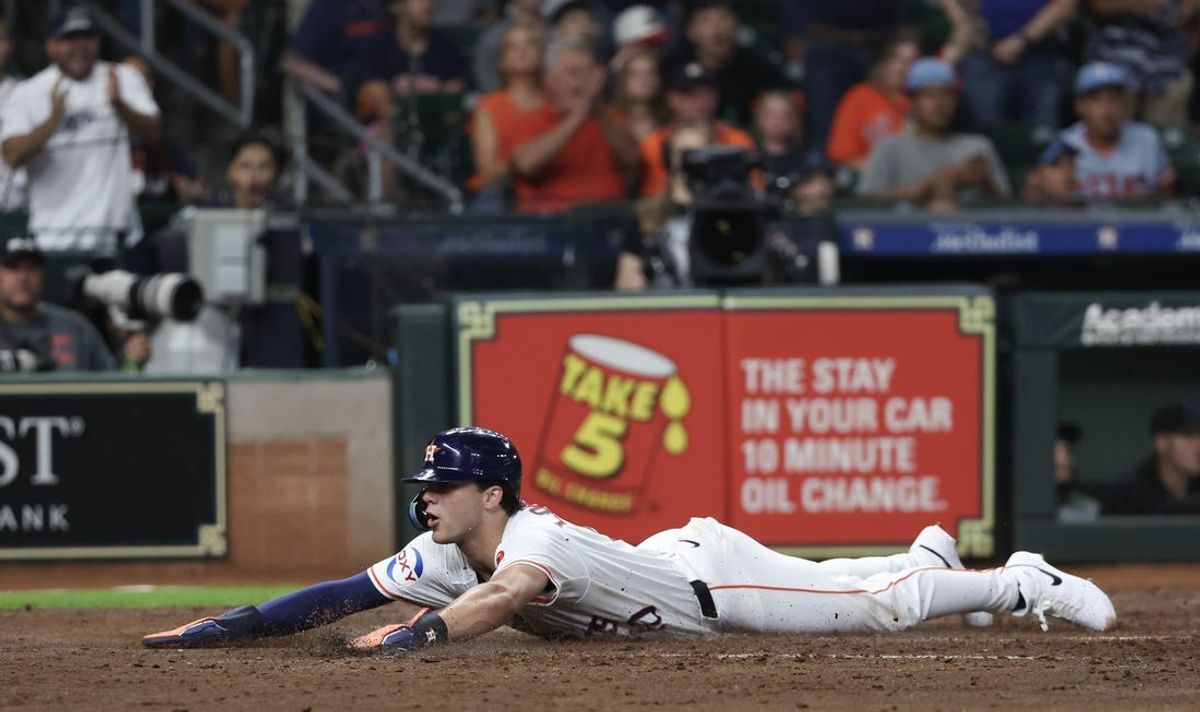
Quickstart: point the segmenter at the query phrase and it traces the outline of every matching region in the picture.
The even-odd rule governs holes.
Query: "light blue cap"
[[[907,72],[906,81],[906,89],[910,92],[937,86],[955,86],[956,76],[952,67],[944,61],[933,57],[923,57],[914,61]]]
[[[1110,87],[1130,88],[1130,78],[1128,73],[1123,67],[1109,62],[1096,61],[1084,65],[1079,71],[1076,78],[1074,90],[1076,95],[1083,95],[1101,88]]]

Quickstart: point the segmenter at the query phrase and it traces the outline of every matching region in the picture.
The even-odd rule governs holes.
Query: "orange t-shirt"
[[[506,90],[500,90],[485,94],[478,101],[472,113],[471,121],[473,122],[477,113],[481,110],[487,111],[496,129],[498,141],[498,150],[499,156],[503,161],[508,162],[514,148],[513,138],[516,127],[527,118],[530,113],[540,108],[540,104],[525,111],[516,105]]]
[[[667,186],[669,174],[668,168],[663,162],[663,147],[669,140],[672,131],[672,127],[660,127],[645,137],[640,143],[643,170],[640,188],[640,196],[647,197],[657,195]],[[755,150],[756,144],[749,134],[739,129],[717,122],[715,132],[715,137],[717,145],[732,146]]]
[[[517,199],[517,209],[521,212],[562,212],[579,203],[619,200],[625,198],[625,185],[622,168],[603,135],[599,122],[594,118],[589,118],[581,125],[559,153],[550,162],[536,178],[514,177],[514,186]],[[552,108],[544,104],[525,114],[514,129],[512,137],[513,149],[547,132],[565,119]]]
[[[835,112],[827,152],[831,161],[841,164],[853,163],[866,159],[875,143],[902,130],[906,122],[910,103],[908,97],[900,94],[893,100],[869,83],[864,82],[854,86],[844,95]]]

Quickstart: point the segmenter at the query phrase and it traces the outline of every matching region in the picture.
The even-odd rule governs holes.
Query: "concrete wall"
[[[391,553],[395,539],[393,514],[391,398],[389,381],[383,373],[379,378],[317,380],[313,378],[260,382],[249,380],[230,382],[228,391],[230,560],[248,563],[267,571],[342,565],[365,566]]]

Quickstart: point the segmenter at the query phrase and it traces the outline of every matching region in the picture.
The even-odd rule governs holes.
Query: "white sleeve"
[[[526,522],[514,533],[507,532],[497,552],[498,563],[495,574],[514,565],[526,565],[534,567],[547,576],[553,589],[534,599],[532,603],[545,606],[558,601],[569,601],[581,599],[587,591],[589,580],[586,564],[570,544],[569,539],[562,531],[553,527],[533,526],[531,522]]]
[[[129,107],[141,115],[159,116],[160,111],[144,78],[136,69],[122,64],[116,65],[121,100]]]
[[[21,86],[15,89],[0,113],[0,141],[16,136],[26,134],[35,128],[40,122],[36,121],[30,109],[30,93],[27,86]],[[49,97],[46,98],[48,112]]]
[[[407,601],[436,608],[445,607],[471,587],[463,584],[462,572],[450,572],[451,565],[461,568],[461,564],[453,564],[447,555],[446,546],[433,543],[431,534],[427,532],[414,539],[401,551],[371,566],[368,570],[369,577],[378,591],[389,598]]]

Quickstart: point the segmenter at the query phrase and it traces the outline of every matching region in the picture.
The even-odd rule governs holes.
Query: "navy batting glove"
[[[145,646],[155,648],[183,648],[213,646],[219,646],[255,638],[263,634],[263,619],[257,608],[253,606],[242,606],[213,617],[201,618],[174,629],[145,636],[142,641]]]

